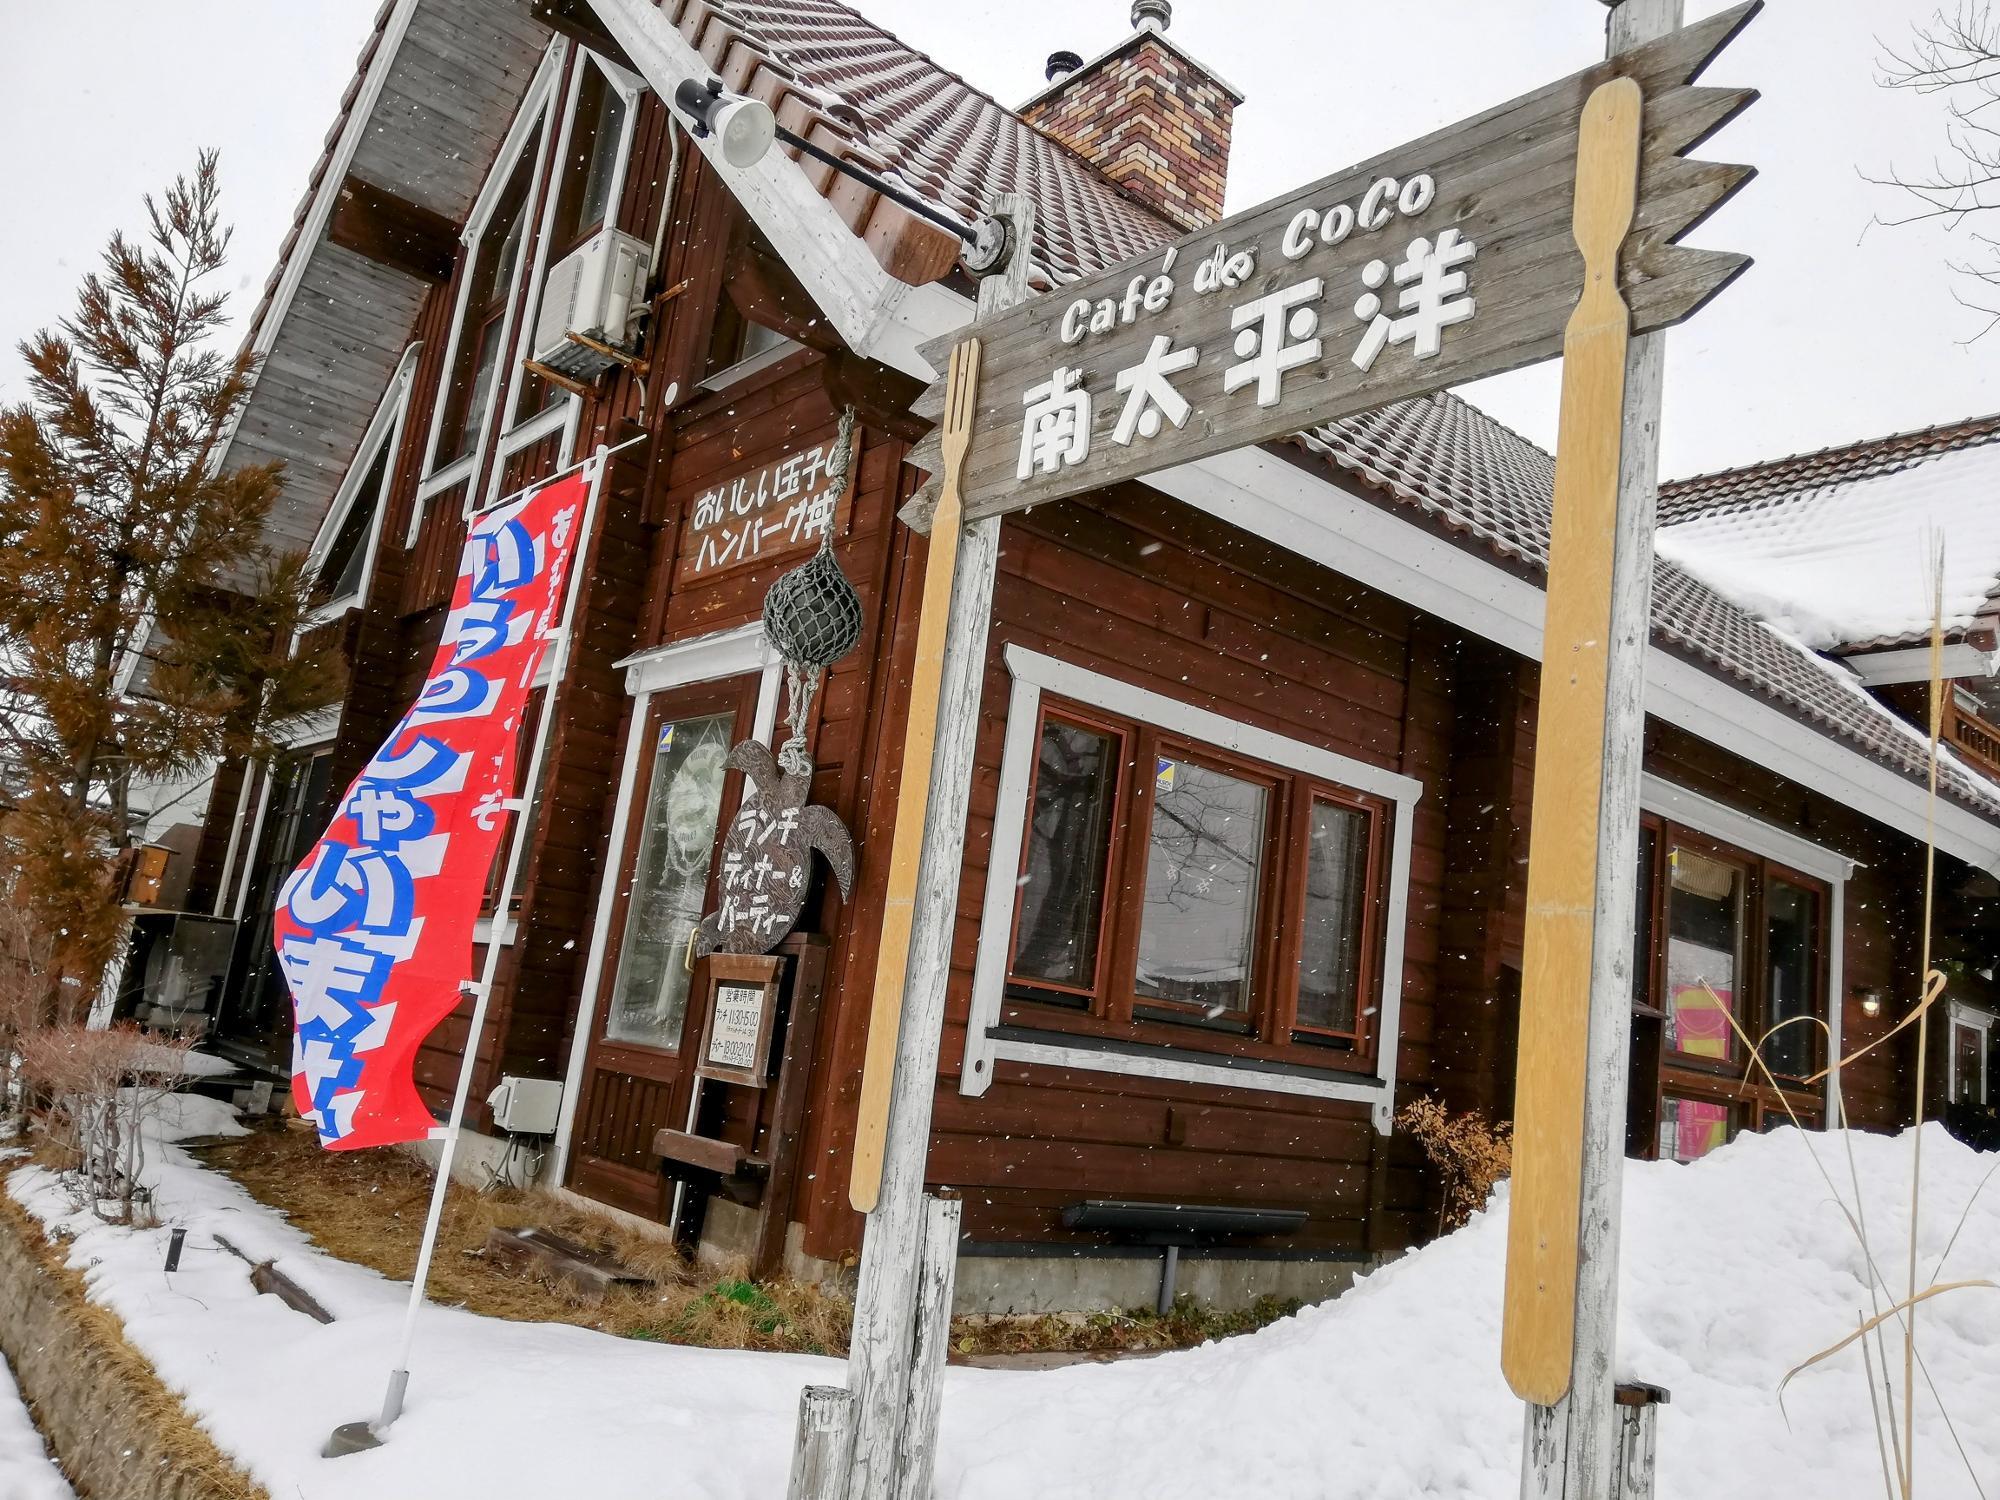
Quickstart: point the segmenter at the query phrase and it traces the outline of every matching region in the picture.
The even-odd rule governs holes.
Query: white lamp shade
[[[731,165],[740,169],[753,166],[764,157],[775,140],[776,124],[772,110],[762,101],[740,98],[727,101],[714,113],[713,128],[724,159]]]

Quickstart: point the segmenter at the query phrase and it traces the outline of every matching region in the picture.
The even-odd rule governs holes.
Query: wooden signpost
[[[1638,333],[1687,319],[1747,267],[1747,257],[1675,244],[1754,175],[1749,167],[1686,161],[1686,153],[1755,100],[1755,90],[1692,87],[1692,81],[1762,6],[1750,1],[1189,236],[1160,251],[1030,300],[981,328],[982,372],[961,488],[967,518],[994,516],[1298,432],[1320,423],[1558,356],[1584,268],[1570,231],[1581,110],[1602,83],[1629,77],[1645,98],[1634,228],[1622,254],[1620,280]],[[924,351],[943,370],[952,338]],[[935,447],[921,445],[914,460],[936,470]]]
[[[809,1471],[829,1498],[919,1497],[927,1480],[928,1409],[919,1380],[919,1249],[934,1242],[922,1187],[981,677],[1001,516],[1566,353],[1567,359],[1551,555],[1523,1013],[1521,1099],[1503,1369],[1529,1406],[1523,1494],[1584,1497],[1610,1493],[1610,1355],[1616,1268],[1616,1162],[1601,1159],[1624,1088],[1623,1029],[1601,1023],[1632,923],[1631,892],[1615,872],[1633,863],[1660,366],[1655,332],[1690,316],[1746,268],[1748,258],[1675,243],[1754,175],[1749,167],[1691,162],[1683,156],[1755,100],[1754,90],[1698,88],[1692,82],[1762,6],[1754,0],[1677,31],[1680,0],[1621,0],[1607,62],[1057,292],[1026,300],[1024,256],[983,289],[976,338],[940,340],[925,353],[946,375],[915,408],[944,422],[910,460],[946,477],[934,515],[918,504],[905,515],[933,530],[849,1195],[868,1214],[846,1399],[806,1412],[795,1484]]]

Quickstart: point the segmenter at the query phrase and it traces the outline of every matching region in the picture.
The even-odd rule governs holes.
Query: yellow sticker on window
[[[1177,768],[1176,761],[1164,757],[1156,759],[1155,793],[1171,793],[1174,788]]]

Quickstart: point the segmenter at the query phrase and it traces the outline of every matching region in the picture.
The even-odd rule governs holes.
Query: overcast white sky
[[[1757,85],[1764,99],[1703,150],[1708,157],[1753,162],[1763,175],[1698,233],[1697,243],[1750,251],[1759,262],[1744,280],[1671,339],[1665,439],[1667,473],[1684,474],[2000,410],[2000,334],[1968,346],[1982,320],[1954,303],[1946,262],[1972,248],[1940,227],[1870,228],[1871,217],[1902,205],[1860,175],[1927,163],[1942,142],[1942,103],[1874,86],[1878,39],[1904,41],[1937,0],[1776,0],[1719,64],[1710,81]],[[139,225],[139,201],[210,144],[222,148],[227,213],[239,227],[231,276],[244,314],[254,305],[375,11],[378,0],[0,0],[0,198],[11,210],[0,252],[0,399],[21,395],[16,340],[68,310],[74,284],[112,227]],[[1602,51],[1600,0],[1401,0],[1385,7],[1311,0],[1177,0],[1174,37],[1240,91],[1229,207],[1238,210],[1584,66]],[[1089,57],[1126,33],[1127,0],[856,0],[872,18],[1008,103],[1037,88],[1045,54],[1065,45]],[[1551,366],[1470,389],[1473,399],[1545,444],[1554,438],[1557,375]],[[1718,0],[1689,0],[1692,16],[1723,9]]]

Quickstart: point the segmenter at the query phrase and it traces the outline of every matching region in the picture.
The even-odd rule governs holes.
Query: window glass
[[[1082,990],[1094,989],[1110,834],[1120,756],[1117,737],[1051,718],[1043,724],[1028,833],[1012,971],[1018,978]]]
[[[538,148],[532,139],[521,153],[474,248],[462,320],[447,386],[437,462],[441,467],[468,455],[476,446],[494,390],[509,299],[525,237],[527,200]]]
[[[1985,1045],[1986,1035],[1981,1028],[1954,1021],[1951,1028],[1951,1041],[1953,1054],[1952,1075],[1952,1102],[1981,1106],[1986,1102],[1987,1092]]]
[[[1678,846],[1670,852],[1670,885],[1668,900],[1666,1040],[1670,1050],[1685,1056],[1727,1063],[1736,1055],[1735,1035],[1729,1017],[1739,1013],[1743,894],[1743,873],[1733,866]]]
[[[664,722],[658,733],[628,905],[620,962],[606,1025],[606,1039],[671,1049],[679,1045],[691,977],[684,961],[690,932],[702,919],[716,842],[734,715],[724,714]]]
[[[597,65],[584,64],[567,149],[562,166],[551,237],[552,253],[559,255],[602,227],[607,217],[628,106],[624,97]]]
[[[367,561],[367,544],[380,500],[389,461],[390,442],[382,441],[365,474],[353,491],[346,511],[322,564],[314,590],[316,602],[324,603],[349,598],[359,590]]]
[[[1161,757],[1156,763],[1135,989],[1140,997],[1199,1006],[1210,1019],[1248,1012],[1251,996],[1255,927],[1263,861],[1268,794],[1264,786],[1185,760]]]
[[[1663,1096],[1658,1155],[1661,1160],[1692,1162],[1727,1143],[1740,1129],[1740,1106],[1669,1094]]]
[[[1814,991],[1818,945],[1817,902],[1812,894],[1782,880],[1771,880],[1765,896],[1767,958],[1765,1028],[1776,1026],[1793,1018],[1818,1014],[1820,1007]],[[1771,1072],[1780,1077],[1801,1078],[1811,1073],[1818,1055],[1817,1026],[1800,1020],[1771,1035],[1763,1045],[1763,1057]]]
[[[1312,807],[1306,878],[1303,944],[1299,977],[1298,1022],[1301,1026],[1352,1034],[1356,1029],[1367,872],[1368,817],[1359,810],[1316,799]]]
[[[627,100],[598,66],[584,62],[567,149],[560,172],[545,264],[552,269],[559,260],[604,226],[611,207],[610,199],[629,111]],[[541,413],[563,394],[561,390],[529,372],[524,375],[515,413],[517,422]]]

